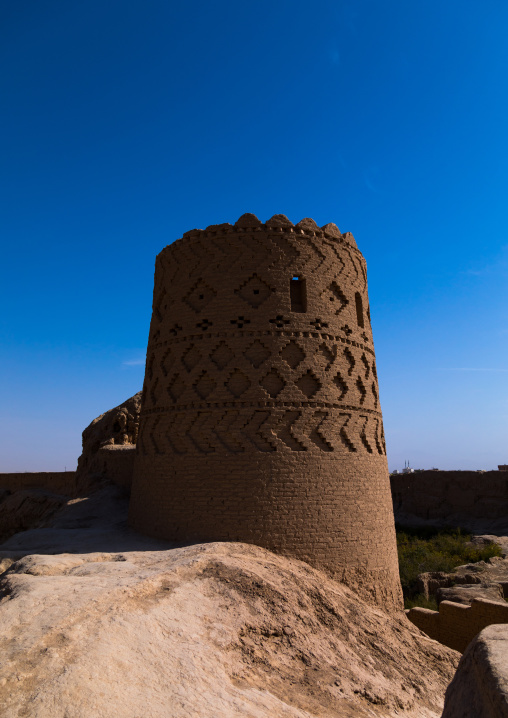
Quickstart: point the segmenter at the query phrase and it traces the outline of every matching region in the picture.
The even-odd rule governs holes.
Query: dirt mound
[[[42,525],[61,507],[69,500],[68,496],[59,495],[39,489],[26,489],[12,492],[2,491],[0,497],[0,541],[4,541],[15,534],[22,531]]]
[[[401,615],[394,617],[368,605],[346,588],[309,566],[245,544],[217,543],[189,546],[170,550],[27,556],[15,562],[1,578],[0,624],[3,665],[0,671],[0,703],[5,718],[21,715],[42,718],[100,716],[167,718],[233,716],[269,717],[340,716],[439,716],[445,689],[452,677],[459,655],[425,637]]]

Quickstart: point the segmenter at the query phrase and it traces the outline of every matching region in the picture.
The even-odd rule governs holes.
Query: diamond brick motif
[[[361,357],[361,360],[365,368],[365,379],[368,380],[370,372],[370,364],[366,357],[364,353],[363,353]]]
[[[212,353],[211,358],[212,360],[220,370],[224,369],[234,356],[234,352],[230,348],[223,340],[220,343]]]
[[[160,361],[160,366],[164,376],[168,376],[169,370],[170,365],[171,367],[171,350],[169,347],[164,353]]]
[[[342,400],[348,391],[348,386],[346,382],[343,378],[339,371],[334,378],[333,381],[341,393],[339,397],[339,401]]]
[[[205,318],[196,324],[196,328],[198,328],[202,330],[203,331],[207,331],[213,324],[214,323]]]
[[[191,372],[199,362],[201,358],[201,354],[197,348],[193,345],[190,346],[182,356],[182,362],[188,372]]]
[[[175,374],[172,378],[167,388],[167,392],[173,401],[177,401],[182,394],[185,389],[185,383],[182,378],[179,374]]]
[[[238,289],[234,292],[254,308],[258,308],[263,302],[267,300],[273,291],[269,285],[256,274],[254,274]]]
[[[184,298],[184,300],[196,313],[200,313],[213,299],[216,295],[216,291],[207,284],[201,278],[198,281]]]
[[[153,405],[155,405],[160,397],[159,398],[159,393],[157,390],[159,382],[159,378],[157,377],[154,382],[153,385],[150,390],[150,394],[151,400]]]
[[[265,361],[269,358],[271,353],[267,347],[258,340],[255,340],[253,344],[249,346],[247,350],[244,352],[244,356],[252,363],[255,368],[257,368]]]
[[[214,379],[208,375],[206,371],[202,371],[194,385],[194,388],[197,393],[202,399],[206,399],[216,387],[216,383]]]
[[[233,395],[237,398],[241,396],[250,386],[251,382],[245,374],[236,368],[232,373],[229,379],[226,383],[226,386]]]
[[[360,404],[361,406],[364,402],[366,397],[367,391],[360,377],[358,377],[356,382],[356,386],[358,389],[360,396]]]
[[[230,320],[230,323],[234,325],[239,329],[242,329],[246,324],[250,324],[250,319],[246,318],[242,314],[235,319]]]
[[[314,356],[314,365],[325,370],[325,371],[329,371],[336,357],[336,347],[333,351],[324,341],[318,348]]]
[[[356,362],[352,353],[349,348],[346,347],[344,350],[344,355],[349,364],[348,373],[349,376],[351,376],[354,368],[356,364]]]
[[[177,336],[177,335],[181,330],[182,332],[182,328],[179,324],[175,324],[169,331],[169,335],[170,334],[173,336]],[[154,335],[154,341],[156,340]]]
[[[320,382],[311,370],[308,370],[296,383],[299,389],[309,398],[313,397],[321,387],[321,383]]]
[[[316,331],[320,331],[323,329],[328,327],[328,323],[323,321],[319,318],[315,318],[317,319],[310,321],[310,324],[314,327]]]
[[[282,390],[285,386],[285,382],[274,367],[268,373],[261,379],[260,384],[268,393],[274,399]]]
[[[294,369],[298,366],[305,357],[305,353],[297,343],[293,340],[292,340],[281,350],[280,355],[289,366]]]
[[[337,282],[333,280],[327,289],[323,292],[323,296],[327,296],[330,302],[334,303],[336,306],[335,314],[338,315],[349,303],[349,301],[341,289]]]
[[[162,289],[157,299],[154,303],[153,313],[159,321],[162,321],[163,315],[163,310],[167,310],[167,300],[165,304],[164,303],[167,294],[165,289]]]
[[[281,315],[278,315],[274,318],[269,320],[269,322],[273,324],[279,329],[283,329],[285,325],[289,325],[290,324],[290,320],[283,317],[285,316]]]

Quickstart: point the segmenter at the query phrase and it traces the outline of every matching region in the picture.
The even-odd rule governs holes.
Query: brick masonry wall
[[[461,522],[464,527],[471,525],[473,529],[479,528],[475,522],[484,521],[508,524],[508,471],[490,471],[482,473],[471,471],[423,471],[405,475],[391,475],[390,479],[394,511],[397,520],[403,521],[408,518],[413,517],[424,520],[439,521],[446,523],[452,520]]]
[[[320,228],[310,219],[293,226],[282,214],[263,224],[252,215],[245,215],[234,225],[220,225],[189,232],[160,253],[156,262],[153,306],[129,518],[137,530],[175,541],[218,540],[250,542],[298,558],[329,571],[367,597],[385,605],[401,605],[393,516],[368,301],[365,261],[350,233],[342,235],[334,224]]]
[[[4,489],[12,492],[31,488],[41,489],[59,494],[73,496],[75,493],[75,471],[69,471],[67,472],[50,472],[0,473],[0,489]]]
[[[420,608],[414,608],[407,611],[408,618],[419,628],[432,638],[460,652],[464,652],[471,640],[482,630],[486,627],[493,624],[508,624],[508,604],[499,603],[483,599],[474,599],[470,606],[447,601],[441,601],[438,612]]]
[[[132,477],[135,453],[135,445],[125,444],[127,445],[109,445],[99,448],[94,457],[90,470],[99,472],[105,477],[120,487],[126,492],[131,492]]]

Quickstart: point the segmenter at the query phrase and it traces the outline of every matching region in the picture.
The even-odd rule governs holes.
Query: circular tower
[[[248,213],[235,222],[191,231],[161,251],[156,260],[154,295],[129,521],[140,532],[175,541],[238,541],[251,543],[300,559],[329,572],[362,595],[386,606],[401,606],[393,515],[367,292],[366,264],[351,233],[342,234],[333,223],[319,228],[311,218],[294,225],[283,215],[276,215],[264,224]]]

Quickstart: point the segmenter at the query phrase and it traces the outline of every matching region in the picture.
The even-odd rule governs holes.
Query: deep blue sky
[[[401,468],[405,459],[421,468],[491,468],[508,461],[508,244],[507,221],[508,159],[508,5],[501,0],[455,0],[409,3],[405,0],[286,0],[170,2],[166,0],[9,0],[0,5],[0,229],[2,242],[0,336],[0,471],[62,470],[75,467],[83,428],[98,415],[141,389],[151,306],[155,254],[189,228],[235,220],[246,211],[265,219],[282,212],[295,223],[305,216],[352,231],[368,262],[370,299],[390,468]]]

